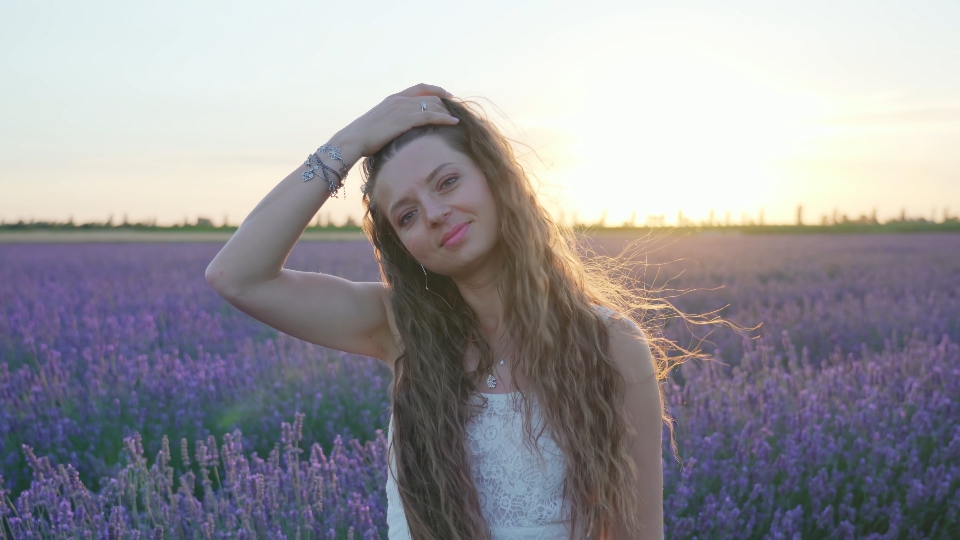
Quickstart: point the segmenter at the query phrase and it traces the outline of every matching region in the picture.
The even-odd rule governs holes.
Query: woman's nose
[[[440,223],[444,221],[451,211],[450,207],[441,201],[431,198],[424,202],[424,212],[426,217],[430,223]]]

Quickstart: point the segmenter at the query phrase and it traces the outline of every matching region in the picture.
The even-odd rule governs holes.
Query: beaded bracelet
[[[309,155],[303,164],[310,168],[302,173],[302,181],[306,182],[315,176],[315,171],[319,169],[320,174],[327,183],[331,196],[336,197],[338,190],[342,187],[344,179],[350,167],[343,159],[341,155],[338,147],[325,144],[319,147],[317,151]],[[320,159],[320,154],[325,154],[342,163],[339,172],[323,163]],[[337,177],[336,183],[328,176],[328,172]]]

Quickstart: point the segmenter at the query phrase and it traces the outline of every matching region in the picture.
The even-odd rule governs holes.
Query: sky
[[[875,214],[882,221],[905,213],[937,220],[960,213],[960,19],[960,1],[786,1],[562,2],[558,1],[408,2],[225,2],[60,2],[1,0],[0,9],[0,220],[92,221],[155,221],[162,226],[202,218],[237,226],[260,200],[324,141],[389,95],[420,82],[440,85],[458,97],[476,100],[512,139],[545,204],[562,222],[675,224],[681,219],[737,224],[745,222],[794,223],[801,204],[805,224],[820,223],[825,216]],[[362,216],[359,166],[348,175],[346,196],[326,202],[317,215],[322,224]]]

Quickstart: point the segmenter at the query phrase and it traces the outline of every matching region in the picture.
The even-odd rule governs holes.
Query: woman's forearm
[[[329,196],[328,184],[317,169],[312,179],[304,182],[301,176],[309,167],[302,164],[272,189],[248,215],[237,230],[209,265],[205,274],[208,283],[222,295],[240,294],[246,287],[273,279],[279,275],[289,254],[311,220]],[[339,147],[344,161],[353,165],[362,155],[360,147],[339,133],[331,138],[328,144]],[[321,155],[323,162],[338,172],[342,164],[326,155]]]

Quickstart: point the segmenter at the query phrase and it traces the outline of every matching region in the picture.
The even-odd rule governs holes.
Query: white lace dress
[[[482,512],[491,530],[493,540],[555,540],[569,537],[569,505],[562,500],[564,463],[562,454],[547,429],[537,442],[542,458],[523,444],[523,421],[522,400],[512,394],[481,394],[488,400],[487,408],[467,424],[468,445],[473,457],[472,471],[480,502]],[[393,472],[389,474],[386,485],[388,536],[389,540],[407,540],[411,538]],[[542,421],[539,405],[534,397],[533,421],[537,434]],[[389,458],[390,467],[395,471],[395,461],[392,453]],[[392,438],[392,419],[388,429],[388,436]]]

